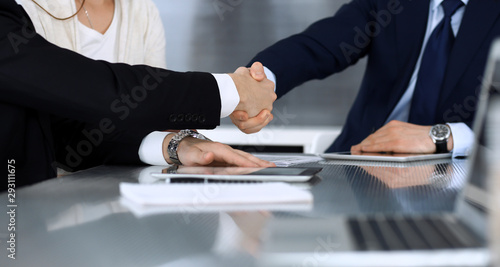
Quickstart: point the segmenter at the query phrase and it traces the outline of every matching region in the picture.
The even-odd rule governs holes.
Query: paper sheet
[[[199,206],[222,205],[274,204],[299,203],[312,203],[313,197],[309,191],[284,183],[235,184],[219,183],[191,184],[150,184],[146,185],[142,184],[120,183],[120,190],[122,197],[141,205],[163,205],[178,206],[182,205],[194,207]]]
[[[261,204],[232,205],[228,204],[218,205],[180,205],[176,206],[168,205],[149,205],[147,206],[138,204],[123,197],[120,200],[120,204],[129,211],[133,213],[136,217],[140,218],[158,214],[167,214],[176,213],[191,214],[202,213],[225,212],[245,212],[266,211],[297,212],[307,212],[312,210],[313,206],[312,202],[307,203]]]

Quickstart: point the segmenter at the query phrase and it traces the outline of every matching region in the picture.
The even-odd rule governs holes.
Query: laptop
[[[479,99],[473,131],[476,137],[474,149],[467,161],[468,165],[467,183],[457,198],[453,212],[445,213],[411,215],[384,214],[347,216],[339,214],[320,219],[302,218],[289,218],[285,220],[275,220],[268,226],[271,234],[262,252],[262,266],[405,266],[489,266],[491,259],[488,248],[488,222],[490,206],[490,195],[487,185],[494,177],[486,172],[489,165],[489,150],[483,146],[485,136],[500,136],[500,131],[494,130],[492,125],[485,123],[487,116],[493,116],[491,101],[500,102],[498,94],[500,87],[500,40],[496,40],[492,46],[486,68],[484,80]],[[298,228],[311,229],[308,234],[292,230]]]

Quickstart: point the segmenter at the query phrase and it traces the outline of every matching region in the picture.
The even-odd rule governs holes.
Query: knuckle
[[[268,88],[273,90],[274,92],[275,83],[268,79],[265,79],[264,82],[266,87],[268,87]]]
[[[249,73],[249,69],[248,69],[244,67],[241,67],[237,68],[235,72],[241,74],[239,75]]]
[[[241,122],[239,125],[239,127],[241,130],[245,130],[249,128],[248,125],[249,124],[245,122]]]
[[[386,125],[393,126],[397,126],[399,123],[400,122],[396,120],[392,120]]]

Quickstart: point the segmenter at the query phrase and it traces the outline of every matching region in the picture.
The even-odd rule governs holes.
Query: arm
[[[379,9],[372,1],[356,0],[345,5],[333,16],[314,23],[303,32],[280,41],[259,53],[251,62],[259,61],[276,75],[278,97],[281,96],[293,88],[311,79],[321,79],[340,71],[354,64],[368,52],[371,36],[367,35],[360,36],[359,31],[364,32],[368,22],[373,19],[370,15],[370,11],[375,12]]]
[[[118,130],[116,128],[106,129],[99,129],[99,125],[87,124],[75,120],[61,119],[52,116],[52,138],[55,150],[56,162],[56,166],[69,171],[76,171],[104,164],[143,164],[140,160],[137,154],[142,139],[147,133]]]
[[[364,31],[365,27],[371,18],[369,15],[370,11],[375,12],[378,8],[369,1],[357,0],[343,6],[335,16],[321,20],[313,24],[303,32],[285,39],[259,53],[251,62],[260,61],[266,68],[264,77],[264,71],[252,72],[252,76],[258,80],[265,78],[271,79],[276,85],[276,93],[280,97],[295,87],[311,79],[321,79],[340,71],[354,64],[368,52],[371,36],[366,35],[358,36],[360,31]],[[263,112],[257,117],[249,116],[243,112],[237,111],[231,117],[232,122],[242,131],[246,133],[254,133],[259,131],[268,124],[272,115],[267,112]],[[359,38],[364,38],[361,43]]]
[[[0,44],[2,48],[0,54],[0,73],[2,101],[12,104],[85,122],[98,124],[102,119],[110,119],[118,128],[141,127],[152,129],[185,128],[213,128],[219,124],[220,116],[220,99],[216,82],[212,75],[207,73],[181,73],[144,66],[131,66],[91,60],[70,51],[62,49],[49,43],[32,31],[31,25],[26,17],[13,17],[2,10],[0,14]],[[197,114],[200,119],[195,121],[184,121],[180,115]],[[177,101],[171,101],[174,96]]]
[[[423,126],[397,121],[392,121],[387,124],[369,136],[359,144],[351,148],[352,153],[363,152],[383,152],[406,153],[435,153],[436,147],[429,136],[429,132],[432,126]],[[451,134],[448,140],[448,151],[453,152],[453,157],[466,156],[469,154],[474,142],[474,135],[471,129],[464,123],[450,123]]]
[[[198,128],[213,128],[219,124],[221,107],[219,92],[215,78],[209,73],[182,73],[143,66],[131,66],[123,64],[112,64],[101,61],[94,61],[67,50],[56,47],[34,33],[31,23],[22,9],[14,5],[10,6],[3,2],[6,7],[0,11],[0,44],[1,48],[0,59],[3,63],[0,67],[0,80],[3,85],[0,89],[4,102],[92,124],[111,123],[119,129],[135,129],[139,128],[144,130]],[[271,108],[275,97],[272,83],[267,81],[259,83],[251,79],[248,71],[239,70],[231,76],[235,83],[240,99],[238,107],[255,114],[265,108]],[[258,93],[259,99],[252,98]]]
[[[0,62],[0,76],[2,99],[3,103],[38,112],[52,114],[57,120],[64,120],[69,124],[63,125],[55,125],[57,158],[64,161],[73,156],[72,168],[80,168],[105,163],[138,163],[137,151],[141,138],[154,129],[213,128],[219,123],[221,108],[220,98],[216,80],[213,75],[206,73],[181,73],[142,66],[132,66],[91,60],[77,54],[50,44],[34,33],[32,25],[23,10],[9,1],[0,3]],[[248,84],[241,85],[241,81],[249,80],[250,76],[249,72],[240,71],[233,75],[240,99],[238,106],[245,106],[249,109],[259,109],[246,102],[252,99],[247,95],[257,89]],[[88,134],[98,131],[104,136],[87,151],[81,148],[86,144],[91,143]],[[252,80],[254,85],[265,85],[261,89],[272,92],[272,84],[258,83]],[[259,104],[265,107],[272,106],[273,96]],[[77,155],[70,155],[72,151],[76,151]],[[86,158],[85,163],[79,158]]]

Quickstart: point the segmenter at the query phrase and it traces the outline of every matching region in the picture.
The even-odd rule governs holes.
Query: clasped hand
[[[232,78],[237,88],[240,98],[240,102],[233,113],[230,116],[233,123],[243,132],[248,134],[257,132],[271,122],[273,118],[271,112],[273,108],[273,102],[278,98],[274,90],[274,83],[267,78],[264,72],[263,64],[256,62],[249,68],[239,67],[234,74],[229,74]]]

